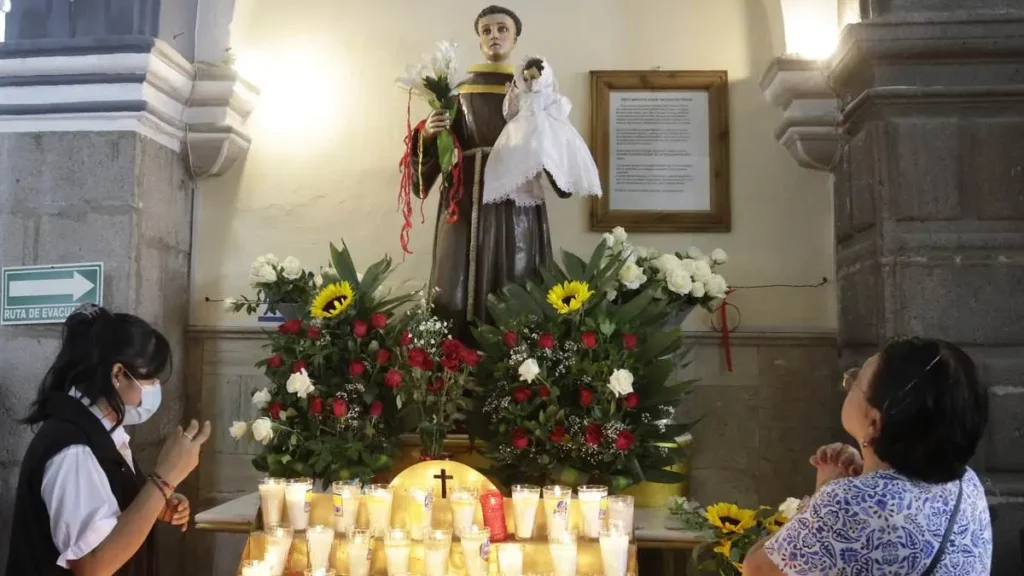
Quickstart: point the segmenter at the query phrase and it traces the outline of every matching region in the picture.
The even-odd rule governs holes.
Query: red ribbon
[[[726,368],[729,373],[733,372],[732,360],[730,342],[728,317],[727,308],[727,297],[732,294],[734,290],[728,290],[718,309],[721,323],[722,344],[724,352]]]

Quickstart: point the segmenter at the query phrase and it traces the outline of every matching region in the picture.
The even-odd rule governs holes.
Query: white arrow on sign
[[[95,286],[92,282],[82,276],[78,272],[74,272],[71,278],[40,280],[11,281],[9,287],[9,297],[58,296],[71,295],[73,300],[77,300]]]

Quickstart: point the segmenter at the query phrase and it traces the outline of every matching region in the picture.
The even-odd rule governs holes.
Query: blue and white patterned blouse
[[[780,530],[765,546],[766,554],[782,572],[789,576],[915,576],[923,573],[941,542],[956,501],[958,482],[936,485],[910,480],[894,471],[884,470],[858,477],[833,481],[819,490],[805,509]],[[934,576],[987,576],[990,572],[992,545],[991,523],[984,490],[976,474],[968,469],[963,479],[963,496],[956,524]]]

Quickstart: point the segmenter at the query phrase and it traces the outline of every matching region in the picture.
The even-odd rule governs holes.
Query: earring
[[[869,440],[865,440],[861,442],[861,446],[862,448],[866,448],[870,446],[870,442]]]

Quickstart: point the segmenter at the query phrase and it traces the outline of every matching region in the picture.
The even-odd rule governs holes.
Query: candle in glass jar
[[[384,539],[386,562],[386,568],[389,575],[408,574],[411,549],[410,535],[408,531],[397,528],[392,528],[387,531]]]
[[[288,560],[293,538],[293,528],[280,525],[271,525],[264,528],[265,547],[264,560],[269,568],[270,576],[283,576],[286,565]]]
[[[349,567],[348,576],[369,576],[372,554],[372,540],[373,536],[369,530],[365,530],[353,528],[349,530],[347,543],[348,565]]]
[[[552,568],[554,576],[575,576],[577,573],[577,535],[575,531],[565,530],[565,531],[549,538],[549,549],[552,560]]]
[[[607,497],[607,517],[608,525],[617,524],[621,525],[628,535],[632,537],[633,532],[634,500],[633,496],[621,495]]]
[[[412,487],[407,490],[409,501],[409,505],[407,509],[407,520],[411,538],[418,541],[422,540],[424,532],[432,527],[433,499],[433,493],[428,489],[420,487]]]
[[[625,576],[628,564],[629,540],[629,535],[617,522],[608,528],[601,531],[599,536],[602,561],[605,576]]]
[[[382,537],[390,525],[393,497],[390,486],[382,484],[372,484],[367,488],[365,496],[365,501],[369,526],[370,530],[375,537]]]
[[[335,534],[333,528],[329,526],[319,525],[309,527],[306,531],[307,552],[309,567],[313,569],[325,569],[329,567],[332,546],[334,541]]]
[[[499,576],[523,576],[524,545],[519,543],[506,543],[497,545],[497,556]]]
[[[608,488],[604,486],[580,486],[577,491],[584,536],[589,539],[598,539],[602,526],[604,518],[603,504],[608,492]]]
[[[512,492],[513,512],[516,538],[522,540],[528,540],[532,538],[536,517],[536,513],[539,505],[541,492],[540,487],[529,485],[513,485]]]
[[[263,521],[263,525],[266,526],[281,523],[285,499],[285,480],[282,478],[264,478],[259,485],[259,491],[261,499],[261,508]]]
[[[339,534],[347,534],[348,530],[356,525],[360,500],[361,483],[357,480],[352,481],[337,481],[332,484],[334,511],[335,531]]]
[[[452,534],[451,530],[435,530],[431,529],[425,534],[424,543],[424,564],[426,576],[446,576],[448,571],[448,567],[451,550],[451,542]]]
[[[308,525],[312,496],[312,480],[303,478],[301,479],[289,480],[285,486],[285,498],[288,514],[288,521],[290,526],[296,531],[300,531],[305,530]]]
[[[479,496],[479,492],[476,488],[460,486],[453,489],[449,494],[449,498],[452,514],[453,531],[455,535],[461,537],[462,533],[469,529],[473,524]]]
[[[270,567],[266,562],[257,560],[246,560],[248,561],[243,561],[241,571],[241,576],[270,576]]]
[[[336,576],[336,571],[333,569],[312,569],[304,571],[304,576]]]
[[[463,533],[460,540],[466,568],[467,576],[487,576],[490,545],[490,529],[472,526]]]
[[[492,490],[481,495],[480,499],[483,519],[485,525],[490,531],[490,540],[493,542],[499,542],[504,540],[507,536],[504,511],[503,497],[501,493],[496,490]]]
[[[543,487],[543,499],[546,516],[547,528],[549,538],[561,536],[569,529],[569,510],[572,492],[570,487],[556,485]]]

